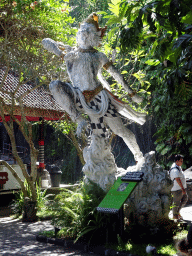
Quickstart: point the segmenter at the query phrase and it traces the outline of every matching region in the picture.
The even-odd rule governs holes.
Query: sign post
[[[118,229],[117,231],[121,238],[123,238],[124,228],[124,220],[123,205],[127,199],[131,194],[139,182],[142,181],[144,174],[143,172],[127,172],[125,176],[121,177],[119,177],[111,188],[97,208],[97,211],[108,214],[113,214],[117,215]]]

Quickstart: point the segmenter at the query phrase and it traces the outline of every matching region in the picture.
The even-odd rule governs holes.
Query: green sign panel
[[[97,208],[97,209],[99,212],[110,213],[117,213],[120,209],[126,200],[130,195],[138,183],[138,182],[142,180],[143,173],[137,172],[133,173],[127,173],[126,176],[122,177],[123,178],[119,177],[114,184],[107,194]],[[133,176],[134,174],[134,178]]]

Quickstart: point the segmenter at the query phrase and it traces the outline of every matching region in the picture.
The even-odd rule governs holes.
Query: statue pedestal
[[[143,181],[138,184],[138,185],[126,202],[125,205],[125,214],[126,218],[130,219],[131,218],[133,222],[143,225],[152,227],[156,226],[156,223],[163,219],[167,219],[170,211],[171,199],[171,192],[172,182],[169,177],[168,172],[156,163],[155,156],[155,152],[153,151],[145,154],[144,159],[135,166],[129,167],[127,171],[135,172],[136,171],[140,171],[144,173]]]
[[[164,219],[169,219],[169,215],[171,202],[171,192],[172,182],[169,177],[168,172],[156,163],[155,155],[154,151],[148,153],[134,166],[129,166],[126,171],[122,168],[117,168],[113,154],[111,152],[111,148],[106,139],[97,135],[92,135],[91,144],[84,149],[83,154],[86,163],[82,169],[85,175],[85,180],[86,184],[90,180],[99,185],[104,191],[108,191],[114,183],[117,177],[122,177],[128,172],[139,172],[137,171],[144,172],[143,181],[141,181],[127,200],[124,205],[124,213],[126,218],[131,222],[150,227],[155,227],[157,223]]]
[[[92,135],[91,137],[91,141],[90,145],[84,148],[83,153],[84,159],[86,163],[83,168],[82,171],[84,172],[85,176],[85,182],[88,182],[90,180],[99,185],[104,191],[108,191],[110,188],[114,183],[116,179],[116,174],[117,168],[113,154],[111,152],[111,147],[107,139],[97,135]]]

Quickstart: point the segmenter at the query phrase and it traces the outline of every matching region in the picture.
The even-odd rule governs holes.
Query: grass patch
[[[55,236],[55,231],[53,230],[49,230],[51,231],[42,231],[38,234],[40,235],[45,236],[48,238],[54,238]]]
[[[177,251],[176,250],[173,244],[169,245],[164,245],[160,246],[157,248],[157,252],[162,255],[175,255]]]
[[[44,208],[42,208],[42,209],[37,211],[37,215],[38,219],[42,221],[45,220],[51,220],[52,216],[51,218],[51,212],[48,210]]]

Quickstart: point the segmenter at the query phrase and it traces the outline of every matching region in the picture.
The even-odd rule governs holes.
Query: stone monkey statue
[[[143,157],[143,155],[139,148],[134,134],[128,129],[124,125],[121,118],[123,116],[142,125],[144,124],[146,115],[135,111],[127,104],[121,101],[105,88],[106,86],[97,78],[100,77],[102,67],[106,70],[118,83],[122,85],[129,94],[133,101],[138,103],[142,102],[142,98],[137,95],[126,83],[122,76],[112,64],[104,53],[100,52],[94,48],[99,46],[106,28],[100,28],[98,24],[98,16],[93,12],[86,20],[81,23],[76,38],[78,47],[74,48],[52,40],[48,38],[43,39],[42,43],[45,49],[63,58],[66,63],[68,75],[71,81],[71,84],[57,80],[51,82],[49,88],[55,99],[60,105],[69,115],[73,121],[78,123],[77,131],[77,135],[80,136],[82,130],[87,125],[87,121],[83,118],[82,113],[88,114],[92,130],[92,134],[103,137],[107,137],[107,126],[117,135],[123,138],[123,139],[133,154],[136,161]]]

